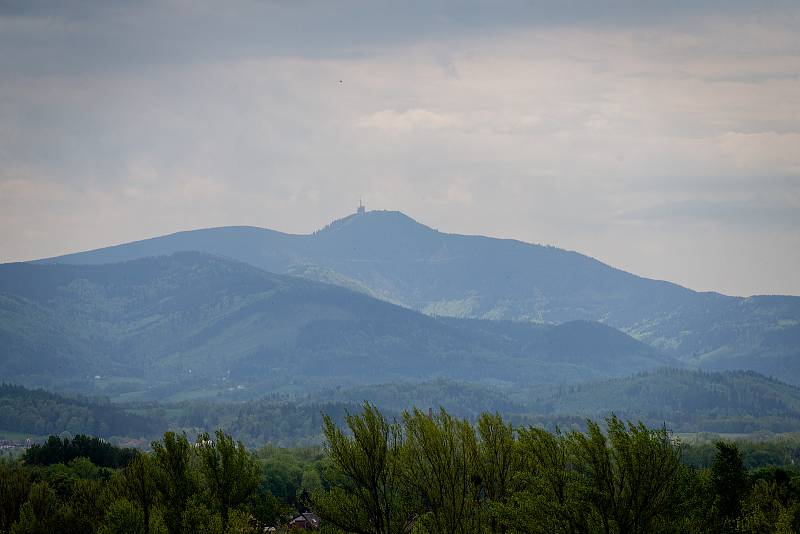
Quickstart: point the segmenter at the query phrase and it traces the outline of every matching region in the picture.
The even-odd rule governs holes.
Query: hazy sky
[[[562,1],[276,2],[0,2],[0,261],[32,259],[199,227],[245,224],[304,234],[354,210],[361,195],[369,209],[397,209],[441,231],[509,237],[576,250],[636,274],[729,294],[800,293],[800,4],[796,2],[639,2]]]

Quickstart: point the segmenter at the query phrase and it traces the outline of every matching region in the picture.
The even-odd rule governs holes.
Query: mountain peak
[[[348,230],[355,230],[359,231],[368,230],[383,233],[387,232],[394,233],[402,231],[417,231],[432,232],[436,231],[399,211],[381,210],[366,211],[361,205],[358,212],[333,221],[314,234],[318,234]]]

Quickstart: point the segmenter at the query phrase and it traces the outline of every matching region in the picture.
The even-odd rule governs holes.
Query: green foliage
[[[515,473],[513,494],[505,510],[515,527],[515,531],[529,533],[560,533],[569,534],[589,531],[592,510],[588,495],[589,489],[586,481],[575,467],[579,465],[573,434],[551,433],[539,428],[530,427],[519,430],[518,450],[521,459],[520,470]]]
[[[738,447],[742,454],[745,466],[749,469],[768,467],[778,467],[800,463],[800,436],[796,434],[776,436],[765,434],[741,437],[732,441]],[[712,441],[704,443],[683,444],[683,458],[685,463],[698,467],[706,468],[711,466],[717,451],[715,443],[720,440],[719,436],[711,435]]]
[[[326,415],[324,428],[327,439],[327,451],[334,471],[332,477],[338,485],[325,493],[318,491],[314,497],[314,504],[321,515],[329,522],[347,531],[374,534],[399,534],[407,531],[411,519],[407,496],[402,494],[403,488],[401,477],[401,432],[398,423],[389,423],[375,407],[365,403],[362,415],[347,415],[346,422],[353,437],[345,435]]]
[[[478,461],[478,447],[474,428],[466,421],[456,419],[442,410],[437,414],[425,414],[416,409],[412,412],[404,414],[403,419],[406,435],[404,454],[406,472],[405,478],[411,492],[420,496],[424,512],[418,518],[417,531],[435,534],[453,534],[459,532],[478,532],[483,517],[480,502],[478,473],[476,469]]]
[[[165,425],[164,421],[158,417],[151,416],[147,417],[131,413],[100,399],[75,396],[71,397],[44,391],[40,389],[32,390],[16,385],[0,383],[0,429],[7,431],[38,435],[53,434],[68,432],[75,434],[83,433],[102,437],[117,436],[148,436],[158,433]]]
[[[310,479],[315,486],[317,478],[322,479],[322,473],[327,462],[323,447],[284,448],[267,445],[256,451],[256,456],[262,465],[263,471],[262,491],[276,497],[282,501],[292,505],[296,504],[296,497],[304,491],[310,493],[317,488],[304,485],[304,480]]]
[[[590,503],[604,530],[613,530],[622,533],[644,533],[651,532],[655,524],[661,520],[672,505],[680,466],[680,449],[673,443],[665,429],[655,431],[647,429],[644,425],[626,424],[613,416],[606,420],[606,435],[602,432],[598,424],[590,421],[587,434],[575,433],[571,435],[576,446],[575,457],[578,461],[577,469],[588,485]]]
[[[21,508],[18,521],[11,526],[10,534],[48,534],[59,530],[58,501],[55,493],[46,482],[37,482],[31,486],[28,499]]]
[[[179,427],[206,429],[211,428],[221,428],[233,435],[242,436],[243,441],[250,446],[258,446],[268,443],[281,446],[320,445],[322,441],[323,413],[328,413],[336,422],[342,422],[347,411],[357,409],[358,405],[339,402],[291,402],[266,398],[242,403],[220,402],[216,403],[206,402],[181,403],[177,408],[181,413],[173,417],[174,424]]]
[[[756,481],[743,501],[741,513],[736,521],[736,531],[745,534],[758,534],[762,533],[789,534],[797,532],[800,503],[789,501],[784,490],[774,481],[769,482],[763,479]]]
[[[80,457],[63,464],[37,465],[21,462],[0,461],[0,517],[3,521],[0,532],[77,534],[123,532],[150,534],[209,532],[216,534],[262,532],[264,527],[284,519],[294,511],[281,501],[258,487],[262,481],[262,465],[242,445],[220,431],[213,442],[205,436],[193,447],[183,435],[166,433],[162,440],[153,443],[153,454],[138,453],[124,468],[111,469],[94,465],[88,458]]]
[[[703,372],[684,369],[660,369],[655,371],[605,381],[559,387],[554,394],[543,397],[527,408],[532,412],[555,415],[578,415],[594,418],[614,412],[625,418],[636,418],[652,425],[666,424],[675,431],[690,432],[700,431],[749,433],[758,430],[783,432],[800,430],[800,388],[748,371],[716,372]]]
[[[651,533],[667,521],[672,507],[676,502],[681,470],[679,450],[671,440],[665,430],[653,431],[641,425],[625,424],[614,416],[607,420],[605,434],[595,422],[588,423],[588,432],[551,433],[535,428],[520,431],[520,454],[525,459],[524,468],[517,480],[519,491],[509,507],[516,522],[526,524],[524,532],[594,532]]]
[[[62,520],[69,528],[62,527],[64,532],[80,533],[85,532],[94,532],[99,528],[102,519],[111,499],[111,495],[106,490],[106,481],[79,478],[72,483],[66,504],[60,509],[65,516]]]
[[[153,457],[156,468],[155,473],[155,484],[159,494],[165,523],[169,534],[183,534],[184,530],[184,514],[189,504],[189,499],[197,492],[198,484],[196,471],[194,467],[195,452],[185,435],[178,435],[173,432],[166,432],[161,442],[153,442]]]
[[[506,423],[499,414],[484,413],[478,418],[477,427],[479,440],[478,445],[478,455],[476,467],[477,483],[482,487],[482,497],[488,503],[487,510],[489,525],[492,532],[503,533],[507,531],[509,526],[504,514],[505,509],[512,493],[513,476],[518,471],[521,460],[515,441],[514,429],[511,424]]]
[[[477,418],[482,412],[520,413],[525,412],[528,408],[523,400],[511,399],[507,392],[496,387],[444,379],[422,382],[410,382],[406,381],[373,385],[338,387],[308,394],[313,399],[330,401],[335,400],[351,403],[361,403],[365,398],[383,410],[400,413],[414,406],[420,409],[433,409],[444,408],[450,413],[460,417]]]
[[[78,435],[73,438],[60,438],[56,436],[50,436],[44,444],[35,444],[26,450],[23,456],[25,462],[32,465],[49,465],[57,463],[66,463],[79,458],[86,458],[94,465],[102,467],[118,468],[126,465],[138,454],[135,450],[116,447],[101,439],[84,435]]]
[[[446,413],[416,410],[404,413],[401,420],[389,419],[376,407],[366,402],[359,413],[348,414],[342,425],[324,416],[325,447],[289,449],[266,445],[253,454],[222,430],[191,443],[185,435],[169,432],[153,444],[153,452],[137,454],[124,468],[99,467],[85,457],[48,465],[33,465],[22,461],[0,462],[0,533],[122,534],[256,534],[271,526],[283,530],[293,514],[310,510],[321,515],[323,532],[449,534],[617,534],[784,533],[800,531],[800,474],[788,460],[785,465],[747,469],[747,449],[730,442],[715,442],[707,468],[681,464],[682,451],[692,451],[665,431],[611,417],[602,424],[587,420],[585,430],[553,431],[530,426],[514,427],[500,415],[481,414],[474,424]]]
[[[30,472],[18,464],[0,460],[0,532],[7,532],[13,523],[18,519],[19,515],[20,509],[27,499],[31,484]]]
[[[221,515],[213,509],[211,503],[200,494],[196,494],[191,496],[187,503],[186,507],[182,514],[182,520],[181,527],[183,532],[194,534],[223,534],[224,532]]]
[[[681,496],[696,488],[683,479],[694,475],[680,464],[680,449],[665,429],[651,430],[640,424],[626,424],[613,416],[606,421],[605,433],[595,422],[588,422],[588,432],[552,433],[536,428],[519,428],[519,440],[500,416],[482,415],[476,427],[443,411],[433,414],[416,410],[403,416],[402,426],[387,423],[373,406],[366,404],[361,415],[347,418],[351,438],[329,421],[325,429],[332,461],[331,490],[315,498],[318,512],[329,522],[350,532],[407,532],[411,523],[417,533],[534,532],[538,533],[565,532],[647,533],[667,529],[673,520],[672,511],[681,504]],[[407,506],[393,530],[372,519],[398,499]],[[397,460],[387,472],[383,459],[389,457]],[[684,511],[690,524],[695,509],[689,507]],[[393,500],[379,490],[392,487]]]
[[[134,415],[160,431],[168,427],[194,434],[221,428],[240,439],[250,448],[269,443],[282,446],[314,445],[323,443],[322,413],[328,413],[337,424],[343,424],[346,412],[358,410],[355,400],[369,399],[387,414],[398,414],[414,405],[423,409],[444,407],[451,414],[475,420],[484,408],[500,412],[517,426],[544,426],[548,428],[585,428],[585,418],[601,419],[613,411],[623,419],[640,420],[651,426],[665,425],[675,432],[713,431],[726,433],[781,432],[800,430],[800,388],[750,372],[710,373],[677,369],[663,369],[614,380],[579,385],[524,389],[506,386],[493,386],[445,380],[437,380],[421,383],[400,382],[369,386],[352,386],[321,390],[305,395],[272,395],[263,399],[238,402],[185,401],[170,404],[138,403],[111,406],[97,399],[94,418],[86,420],[73,417],[69,403],[62,417],[57,415],[62,405],[48,405],[42,410],[56,419],[73,421],[69,428],[92,428],[92,420],[114,419],[116,413]],[[764,457],[749,456],[749,465],[784,464],[790,460],[786,453],[800,463],[800,446],[762,446],[757,454]],[[688,451],[690,461],[709,465],[714,451],[704,450],[702,458],[694,458],[695,451]],[[21,395],[50,393],[11,388]],[[16,408],[11,409],[1,413],[19,414]],[[105,409],[112,415],[103,416]]]
[[[197,453],[199,457],[199,469],[207,490],[220,514],[222,530],[226,530],[228,526],[230,511],[245,503],[255,492],[260,482],[260,467],[241,442],[234,442],[232,437],[219,430],[215,434],[216,439],[212,441],[206,433],[198,437],[197,446]]]
[[[144,527],[145,523],[141,509],[131,502],[125,499],[118,499],[111,504],[105,514],[103,523],[97,532],[100,534],[145,534]]]
[[[158,496],[153,459],[149,455],[140,454],[124,469],[119,480],[122,492],[126,495],[130,502],[135,503],[141,514],[141,529],[144,534],[149,534],[152,511],[155,506]]]
[[[721,523],[719,528],[733,532],[736,520],[741,514],[742,498],[746,494],[748,486],[748,480],[741,452],[735,443],[720,441],[714,444],[717,452],[710,470],[711,485],[716,496],[716,509]]]

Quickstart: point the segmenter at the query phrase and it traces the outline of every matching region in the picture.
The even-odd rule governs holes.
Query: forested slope
[[[9,384],[0,384],[0,431],[37,435],[58,434],[65,432],[76,434],[89,434],[106,438],[112,436],[153,436],[163,432],[167,425],[163,418],[154,413],[145,416],[132,413],[107,402],[101,403],[97,399],[78,397],[67,397],[42,390],[32,390]]]
[[[601,382],[562,387],[556,394],[536,400],[531,407],[532,411],[540,414],[598,416],[613,412],[623,418],[643,421],[657,425],[664,424],[673,429],[683,431],[750,432],[757,430],[788,431],[800,431],[800,388],[753,372],[706,372],[672,369],[660,370]]]
[[[376,211],[343,218],[310,235],[293,235],[252,227],[227,227],[191,231],[45,260],[51,262],[90,264],[116,262],[186,250],[194,250],[223,255],[272,272],[294,274],[343,286],[433,315],[562,323],[574,320],[599,321],[623,330],[654,347],[684,361],[712,369],[750,369],[800,383],[800,297],[760,296],[745,298],[696,292],[668,282],[641,278],[575,252],[512,240],[442,233],[417,222],[401,213]]]
[[[651,348],[607,326],[586,322],[553,325],[438,319],[337,286],[267,272],[239,262],[195,252],[187,252],[102,266],[7,264],[0,267],[0,373],[18,382],[55,389],[105,394],[120,399],[181,399],[222,394],[253,398],[278,392],[303,393],[334,385],[429,380],[436,377],[466,381],[527,384],[565,383],[626,374],[667,364],[671,361]]]

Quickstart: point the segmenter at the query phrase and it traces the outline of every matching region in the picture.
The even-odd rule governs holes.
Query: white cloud
[[[438,113],[423,109],[415,108],[403,111],[398,111],[391,109],[377,111],[361,118],[356,121],[356,126],[367,128],[372,128],[389,132],[406,133],[412,133],[416,131],[451,129],[458,128],[462,123],[458,116]]]

